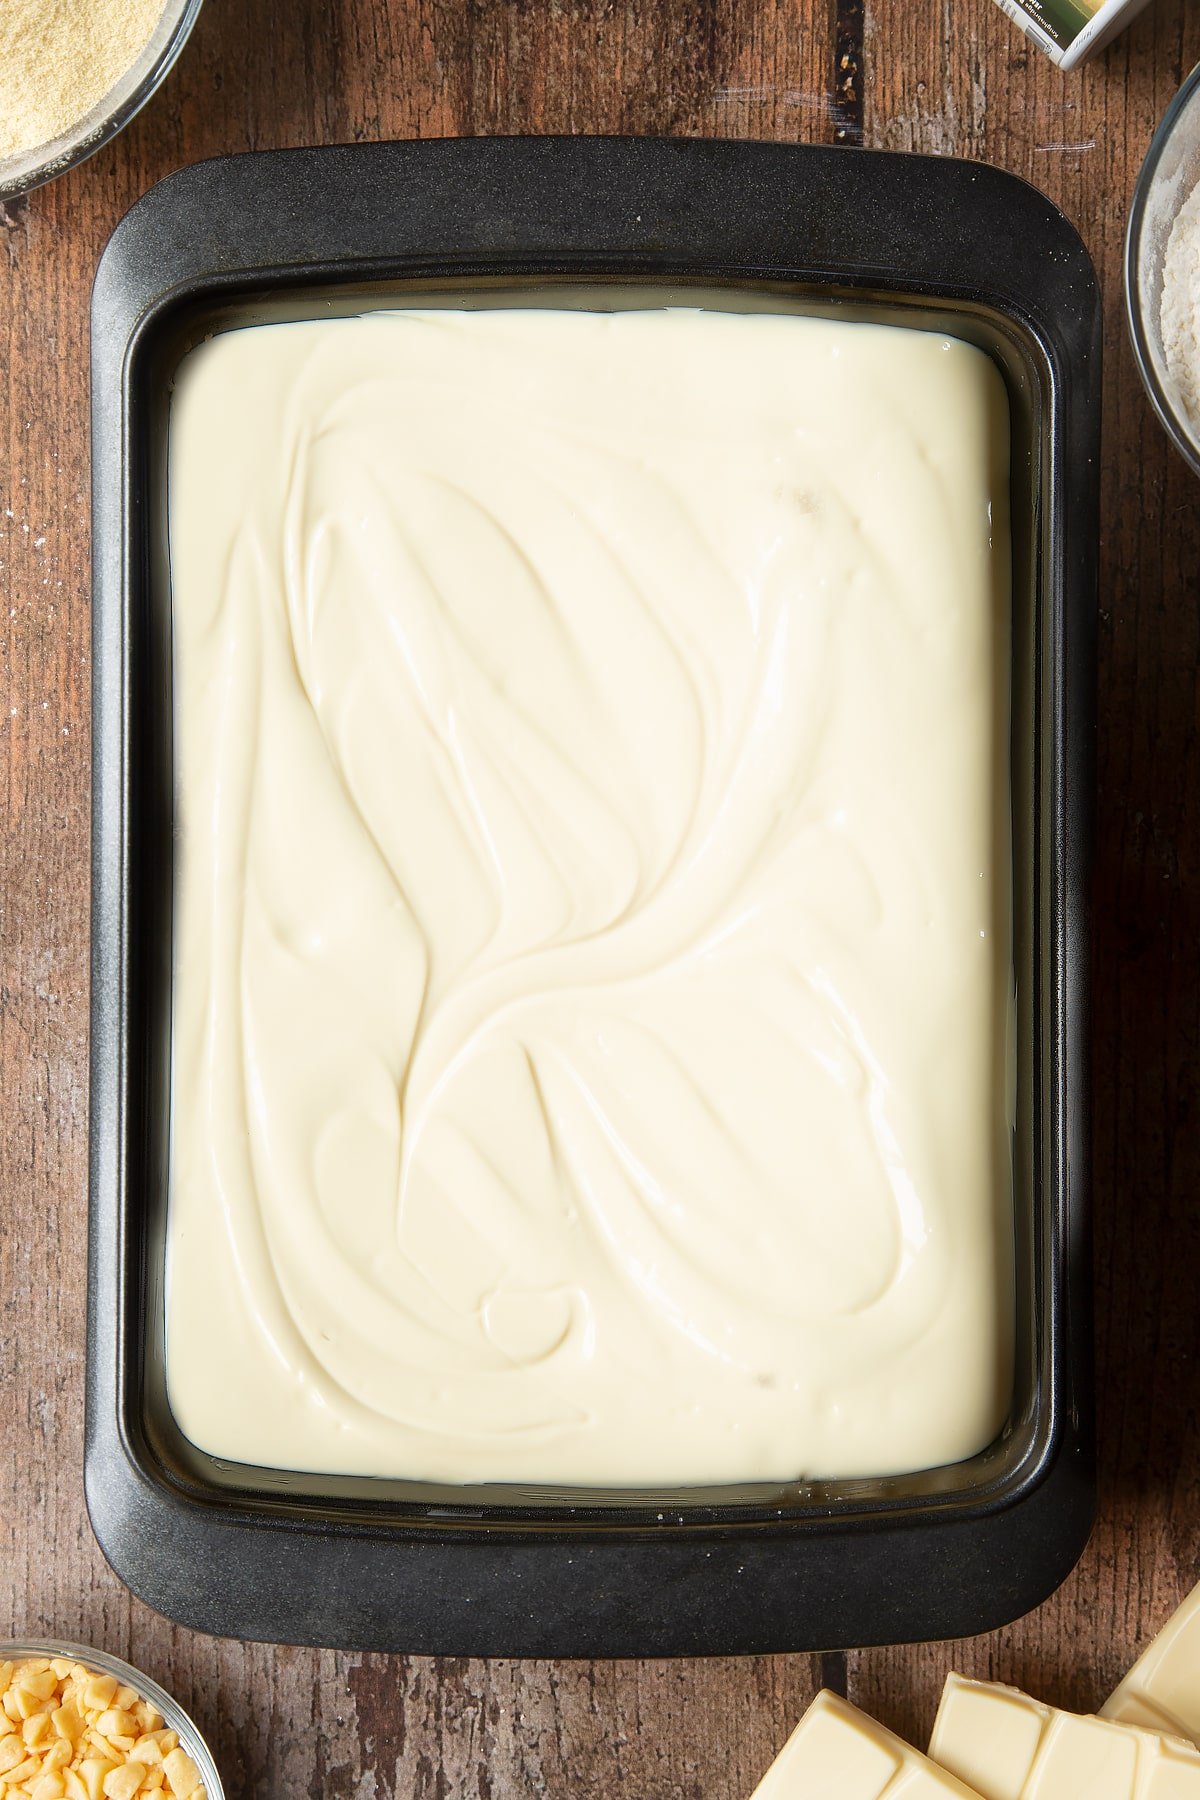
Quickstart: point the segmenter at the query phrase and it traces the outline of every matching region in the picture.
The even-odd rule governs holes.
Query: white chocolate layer
[[[217,1456],[286,1468],[448,1480],[643,1485],[881,1474],[952,1462],[980,1450],[1002,1423],[1010,1393],[1007,409],[995,367],[967,344],[898,328],[672,309],[607,315],[532,309],[391,314],[230,331],[185,362],[172,405],[170,475],[178,833],[167,1339],[169,1400],[186,1435]]]

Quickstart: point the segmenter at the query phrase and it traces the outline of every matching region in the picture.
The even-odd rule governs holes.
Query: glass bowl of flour
[[[160,87],[182,49],[200,11],[202,0],[0,0],[0,203],[47,181],[86,159],[122,130]]]
[[[1192,469],[1200,475],[1200,65],[1189,76],[1164,117],[1145,160],[1133,196],[1126,245],[1125,284],[1130,331],[1142,379],[1164,425]]]

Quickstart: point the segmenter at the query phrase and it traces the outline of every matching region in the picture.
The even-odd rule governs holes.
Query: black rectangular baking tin
[[[90,1259],[86,1485],[94,1531],[119,1575],[158,1610],[196,1629],[248,1638],[417,1653],[583,1656],[786,1651],[961,1635],[1000,1625],[1039,1603],[1067,1573],[1085,1544],[1093,1509],[1086,1011],[1100,325],[1095,275],[1076,233],[1037,191],[994,169],[948,160],[760,144],[620,139],[495,139],[327,148],[226,158],[187,169],[157,185],[119,225],[100,265],[93,300],[94,568],[94,759]],[[170,1033],[171,760],[170,625],[163,500],[167,403],[173,370],[191,343],[226,324],[342,312],[438,293],[470,302],[560,280],[602,307],[618,287],[770,295],[793,307],[944,329],[983,345],[1003,370],[1013,415],[1014,623],[1012,770],[1017,1019],[1017,1367],[1012,1412],[1000,1440],[972,1462],[905,1478],[735,1489],[591,1494],[304,1477],[222,1465],[186,1444],[165,1405],[162,1336]]]

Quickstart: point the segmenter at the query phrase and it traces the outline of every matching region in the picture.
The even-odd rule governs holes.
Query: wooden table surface
[[[189,48],[165,88],[121,139],[62,181],[0,211],[0,1191],[4,1210],[0,1264],[0,1633],[71,1636],[128,1656],[176,1692],[210,1734],[231,1800],[359,1797],[744,1800],[821,1680],[837,1685],[921,1742],[948,1666],[1027,1684],[1049,1700],[1095,1706],[1200,1571],[1200,1389],[1196,1369],[1200,1241],[1200,487],[1170,450],[1141,392],[1122,327],[1121,245],[1131,188],[1154,125],[1200,50],[1200,7],[1159,0],[1096,65],[1063,77],[985,0],[583,0],[208,0]],[[120,215],[153,181],[181,164],[219,152],[315,142],[456,134],[600,131],[691,134],[867,144],[992,160],[1049,192],[1081,230],[1101,271],[1106,313],[1100,644],[1100,727],[1094,995],[1096,1274],[1101,1465],[1099,1520],[1082,1564],[1055,1597],[1019,1624],[976,1641],[828,1657],[568,1664],[382,1658],[241,1645],[179,1631],[133,1600],[107,1568],[89,1531],[82,1494],[88,999],[89,616],[88,293],[99,253]]]

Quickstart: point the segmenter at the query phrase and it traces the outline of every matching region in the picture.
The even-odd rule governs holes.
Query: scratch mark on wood
[[[777,89],[770,85],[723,86],[713,91],[712,102],[716,105],[734,105],[746,102],[769,102],[782,107],[831,115],[833,107],[829,96],[795,88]]]

